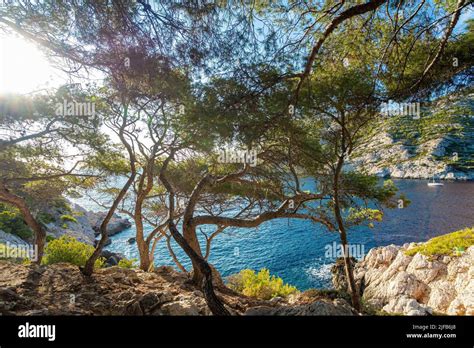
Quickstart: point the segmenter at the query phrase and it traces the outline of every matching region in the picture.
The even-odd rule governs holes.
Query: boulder
[[[456,297],[456,292],[453,291],[453,287],[451,283],[447,281],[439,281],[437,282],[433,282],[430,287],[431,288],[430,295],[427,305],[432,308],[437,308],[440,312],[446,313],[449,305]]]
[[[400,297],[406,296],[410,298],[414,299],[421,303],[422,303],[427,301],[430,289],[426,284],[419,280],[414,275],[404,271],[402,271],[392,278],[386,285],[385,289],[385,294],[379,294],[383,297],[384,295],[387,300]]]
[[[104,247],[107,246],[109,246],[112,242],[113,241],[109,238],[107,238],[105,242]],[[97,239],[95,240],[94,241],[94,247],[98,247],[97,246],[99,242],[99,240]]]
[[[109,222],[107,226],[107,235],[111,236],[121,232],[131,227],[132,225],[128,219],[120,217],[118,214],[114,214]],[[99,234],[100,226],[106,216],[106,212],[87,212],[87,218],[96,234],[97,235]]]
[[[402,296],[400,297],[392,298],[383,308],[384,311],[390,313],[402,313],[406,315],[415,316],[427,315],[431,315],[432,311],[429,307],[422,305],[414,299],[406,296]]]
[[[416,254],[410,263],[407,268],[407,272],[412,274],[421,281],[425,283],[429,283],[435,280],[439,276],[446,274],[447,270],[446,264],[436,261],[431,261],[427,259],[427,258],[420,254]]]
[[[124,259],[124,256],[118,253],[115,253],[107,250],[103,250],[101,254],[101,257],[105,258],[106,261],[105,262],[106,266],[114,266],[118,265],[119,261],[122,259]]]

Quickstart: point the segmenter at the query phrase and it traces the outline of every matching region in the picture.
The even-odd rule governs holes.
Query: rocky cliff
[[[355,264],[355,278],[361,290],[363,300],[375,308],[390,313],[410,315],[426,315],[438,313],[452,315],[474,315],[474,246],[469,247],[460,256],[427,256],[417,253],[411,257],[405,253],[414,243],[401,246],[392,245],[371,249],[362,261]],[[340,285],[339,277],[335,275],[336,285]]]
[[[427,105],[423,105],[421,115],[417,118],[410,115],[382,117],[379,123],[368,136],[351,158],[351,166],[366,173],[382,177],[428,179],[435,177],[441,179],[468,180],[474,180],[474,93],[469,91],[442,98]]]
[[[94,212],[86,210],[79,205],[74,203],[68,202],[67,209],[51,209],[48,211],[51,221],[46,226],[48,234],[57,238],[63,235],[69,235],[84,243],[94,245],[96,237],[100,234],[99,230],[101,224],[105,217],[106,212]],[[131,227],[129,220],[118,215],[114,214],[107,227],[107,234],[111,236]],[[71,219],[64,220],[64,216],[71,216]]]
[[[79,205],[66,200],[63,205],[51,207],[42,213],[40,220],[45,227],[48,236],[58,238],[65,234],[73,237],[79,241],[91,245],[95,245],[96,237],[100,234],[99,229],[102,222],[105,216],[106,212],[94,212],[86,210]],[[129,220],[118,215],[114,214],[107,227],[107,233],[109,237],[133,226]],[[14,235],[0,231],[0,243],[23,244],[28,242]],[[107,244],[110,244],[110,239]]]

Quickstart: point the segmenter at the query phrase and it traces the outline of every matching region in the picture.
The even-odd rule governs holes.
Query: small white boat
[[[434,177],[433,177],[432,181],[427,183],[428,186],[443,186],[444,184],[440,182],[435,182]]]

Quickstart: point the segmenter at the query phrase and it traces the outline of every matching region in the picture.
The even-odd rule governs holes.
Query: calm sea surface
[[[209,261],[225,276],[235,273],[246,268],[255,269],[268,268],[270,272],[283,278],[287,282],[301,289],[331,287],[330,267],[334,261],[334,257],[326,257],[327,248],[338,242],[338,235],[327,231],[320,225],[305,221],[297,220],[280,219],[266,222],[257,229],[232,229],[214,239]],[[432,237],[474,225],[474,182],[444,182],[444,186],[429,187],[426,180],[394,180],[395,184],[412,202],[406,209],[393,209],[385,211],[384,221],[378,224],[372,229],[357,227],[349,232],[349,242],[357,246],[358,250],[366,253],[373,247],[394,244],[400,245],[409,242],[424,241]],[[130,245],[127,240],[135,235],[135,231],[133,227],[111,238],[112,242],[108,249],[125,255],[130,258],[139,258],[135,244]],[[164,241],[160,241],[156,251],[156,265],[174,265],[169,255]],[[190,264],[185,254],[175,245],[174,251],[186,267]],[[84,200],[77,202],[89,209],[94,208]],[[307,188],[313,185],[307,181]]]

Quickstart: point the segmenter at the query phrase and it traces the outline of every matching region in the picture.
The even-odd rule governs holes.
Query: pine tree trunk
[[[345,269],[346,279],[351,297],[352,305],[357,311],[361,311],[360,299],[360,295],[355,282],[353,270],[351,260],[351,256],[349,255],[349,251],[345,229],[340,235],[341,242],[343,249],[343,256]]]
[[[2,185],[0,189],[0,200],[6,203],[13,205],[18,208],[24,218],[25,222],[32,231],[34,235],[34,240],[33,245],[37,248],[36,253],[36,258],[33,262],[37,264],[41,264],[42,259],[44,252],[44,248],[46,240],[46,233],[42,226],[36,219],[31,212],[29,208],[23,198],[11,193],[6,187]]]
[[[207,303],[212,313],[217,316],[227,316],[231,315],[214,292],[214,288],[212,279],[212,270],[208,263],[198,254],[195,251],[187,242],[183,236],[181,235],[172,221],[169,222],[169,230],[173,237],[190,258],[195,266],[195,271],[198,270],[202,276],[202,282],[198,283],[202,289]]]
[[[345,268],[346,278],[347,283],[350,294],[353,307],[358,311],[361,309],[359,292],[356,286],[354,278],[352,266],[350,258],[346,232],[341,212],[338,198],[335,196],[334,203],[334,211],[339,232],[342,246],[343,250],[343,256]]]
[[[344,222],[341,211],[340,196],[340,191],[339,182],[344,162],[344,155],[339,157],[334,173],[333,194],[334,209],[333,208],[337,224],[343,249],[343,256],[345,268],[346,279],[351,297],[351,301],[354,308],[358,311],[361,309],[359,292],[356,286],[355,282],[350,258],[346,231]],[[343,135],[342,146],[342,152],[345,153],[345,141]]]
[[[202,254],[199,242],[197,238],[196,231],[195,227],[185,226],[184,224],[183,229],[183,236],[187,243],[194,251],[198,256],[202,257]],[[199,266],[198,262],[194,259],[191,258],[193,269],[193,282],[198,285],[202,284],[204,279],[204,275]]]
[[[149,247],[147,243],[145,242],[143,232],[143,225],[140,221],[137,225],[137,220],[136,218],[135,223],[137,228],[136,239],[137,246],[139,254],[140,262],[140,269],[144,271],[148,271],[150,267],[150,260]]]
[[[107,240],[108,236],[106,232],[102,232],[102,226],[101,228],[101,238],[95,249],[93,253],[86,262],[86,263],[83,269],[81,269],[82,273],[87,276],[91,276],[94,270],[94,266],[96,261],[100,256]],[[105,225],[105,229],[106,227],[108,225]]]
[[[85,267],[81,269],[82,273],[87,276],[91,276],[94,270],[94,266],[96,261],[100,256],[108,238],[107,229],[108,223],[109,223],[119,204],[127,192],[133,182],[137,173],[133,169],[131,175],[115,199],[112,205],[100,226],[100,230],[101,238],[93,253],[89,258],[86,263]]]
[[[33,230],[34,234],[34,241],[33,245],[37,248],[36,260],[33,262],[40,265],[44,254],[44,249],[46,241],[46,233],[40,223],[35,219],[26,205],[26,204],[18,207],[20,211],[24,217],[25,221],[29,227]]]

